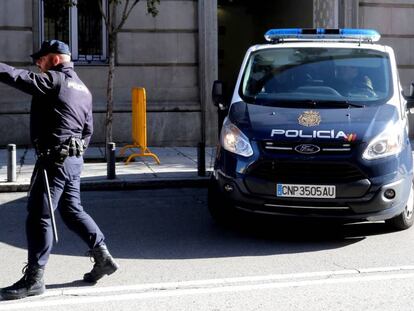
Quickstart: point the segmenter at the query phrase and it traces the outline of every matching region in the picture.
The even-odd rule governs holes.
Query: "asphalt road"
[[[14,301],[0,301],[0,310],[225,310],[414,310],[414,229],[398,232],[392,231],[382,223],[370,223],[336,226],[326,224],[264,221],[260,219],[253,219],[246,224],[224,229],[212,223],[206,208],[206,189],[176,189],[102,192],[83,192],[83,206],[95,219],[106,235],[108,246],[121,267],[117,273],[103,279],[94,287],[81,282],[83,274],[91,269],[92,264],[84,254],[87,250],[83,242],[65,227],[58,216],[59,244],[55,246],[44,277],[48,289],[45,295]],[[21,277],[21,270],[26,260],[24,225],[26,197],[23,193],[2,193],[0,199],[0,287],[6,287]]]

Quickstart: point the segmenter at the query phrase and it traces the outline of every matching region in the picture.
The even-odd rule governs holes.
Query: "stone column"
[[[217,140],[217,109],[212,103],[211,93],[213,81],[217,79],[218,75],[218,59],[217,55],[218,51],[217,20],[217,0],[198,0],[199,50],[199,86],[201,110],[201,131],[202,135],[201,140],[211,146],[215,144]]]
[[[359,14],[359,0],[339,0],[339,25],[337,25],[341,28],[358,28],[359,26],[359,22],[358,18]]]
[[[313,26],[316,28],[338,28],[338,0],[314,0],[313,5]]]

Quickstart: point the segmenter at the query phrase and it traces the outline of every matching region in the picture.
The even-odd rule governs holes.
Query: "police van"
[[[381,38],[377,31],[369,29],[289,29],[271,29],[264,35],[268,43],[249,48],[243,61],[226,117],[222,125],[214,168],[208,193],[208,205],[211,215],[218,221],[232,221],[235,210],[256,213],[300,217],[317,217],[349,221],[385,221],[397,229],[408,229],[413,223],[413,168],[412,153],[408,132],[408,112],[414,105],[414,92],[405,97],[399,80],[394,52],[391,47],[374,43]],[[213,99],[216,105],[224,106],[223,83],[216,80],[213,86]]]

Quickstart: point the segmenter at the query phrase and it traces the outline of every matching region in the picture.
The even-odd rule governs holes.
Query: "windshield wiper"
[[[348,105],[352,107],[360,108],[364,108],[365,106],[366,105],[352,103],[348,102]]]
[[[277,98],[270,98],[255,96],[257,97],[253,97],[245,98],[245,101],[249,103],[253,103],[266,106],[296,107],[310,106],[313,107],[325,107],[329,108],[330,107],[334,108],[341,107],[349,108],[352,107],[357,108],[361,108],[365,107],[365,105],[353,103],[346,100],[332,100],[324,99],[320,100],[306,99],[299,99]]]
[[[315,107],[319,106],[336,107],[345,107],[350,108],[348,107],[362,108],[366,106],[364,105],[359,104],[348,102],[350,101],[342,100],[296,100],[292,101],[292,102],[300,104],[306,104]]]
[[[358,104],[350,102],[346,100],[338,100],[340,101],[334,100],[330,100],[326,101],[317,101],[317,103],[324,104],[330,105],[328,106],[334,105],[342,107],[351,107],[362,108],[366,106],[364,105]]]

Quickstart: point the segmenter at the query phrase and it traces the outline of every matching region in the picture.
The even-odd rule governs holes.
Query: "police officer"
[[[69,48],[65,43],[57,40],[43,41],[39,51],[31,55],[41,73],[15,68],[0,62],[0,81],[32,95],[30,118],[30,128],[31,140],[36,149],[37,159],[32,177],[31,188],[28,199],[26,229],[28,248],[28,262],[23,271],[25,275],[18,282],[0,291],[3,299],[17,299],[42,294],[45,290],[43,275],[53,244],[53,233],[46,186],[42,177],[46,176],[49,184],[53,208],[59,210],[63,220],[68,227],[80,236],[90,249],[89,253],[94,259],[95,263],[92,270],[84,275],[84,281],[94,283],[105,275],[113,274],[118,268],[104,242],[104,235],[94,221],[82,208],[80,198],[80,176],[83,165],[82,153],[89,143],[93,130],[92,107],[92,96],[88,89],[75,73]],[[42,175],[45,170],[48,174]]]

